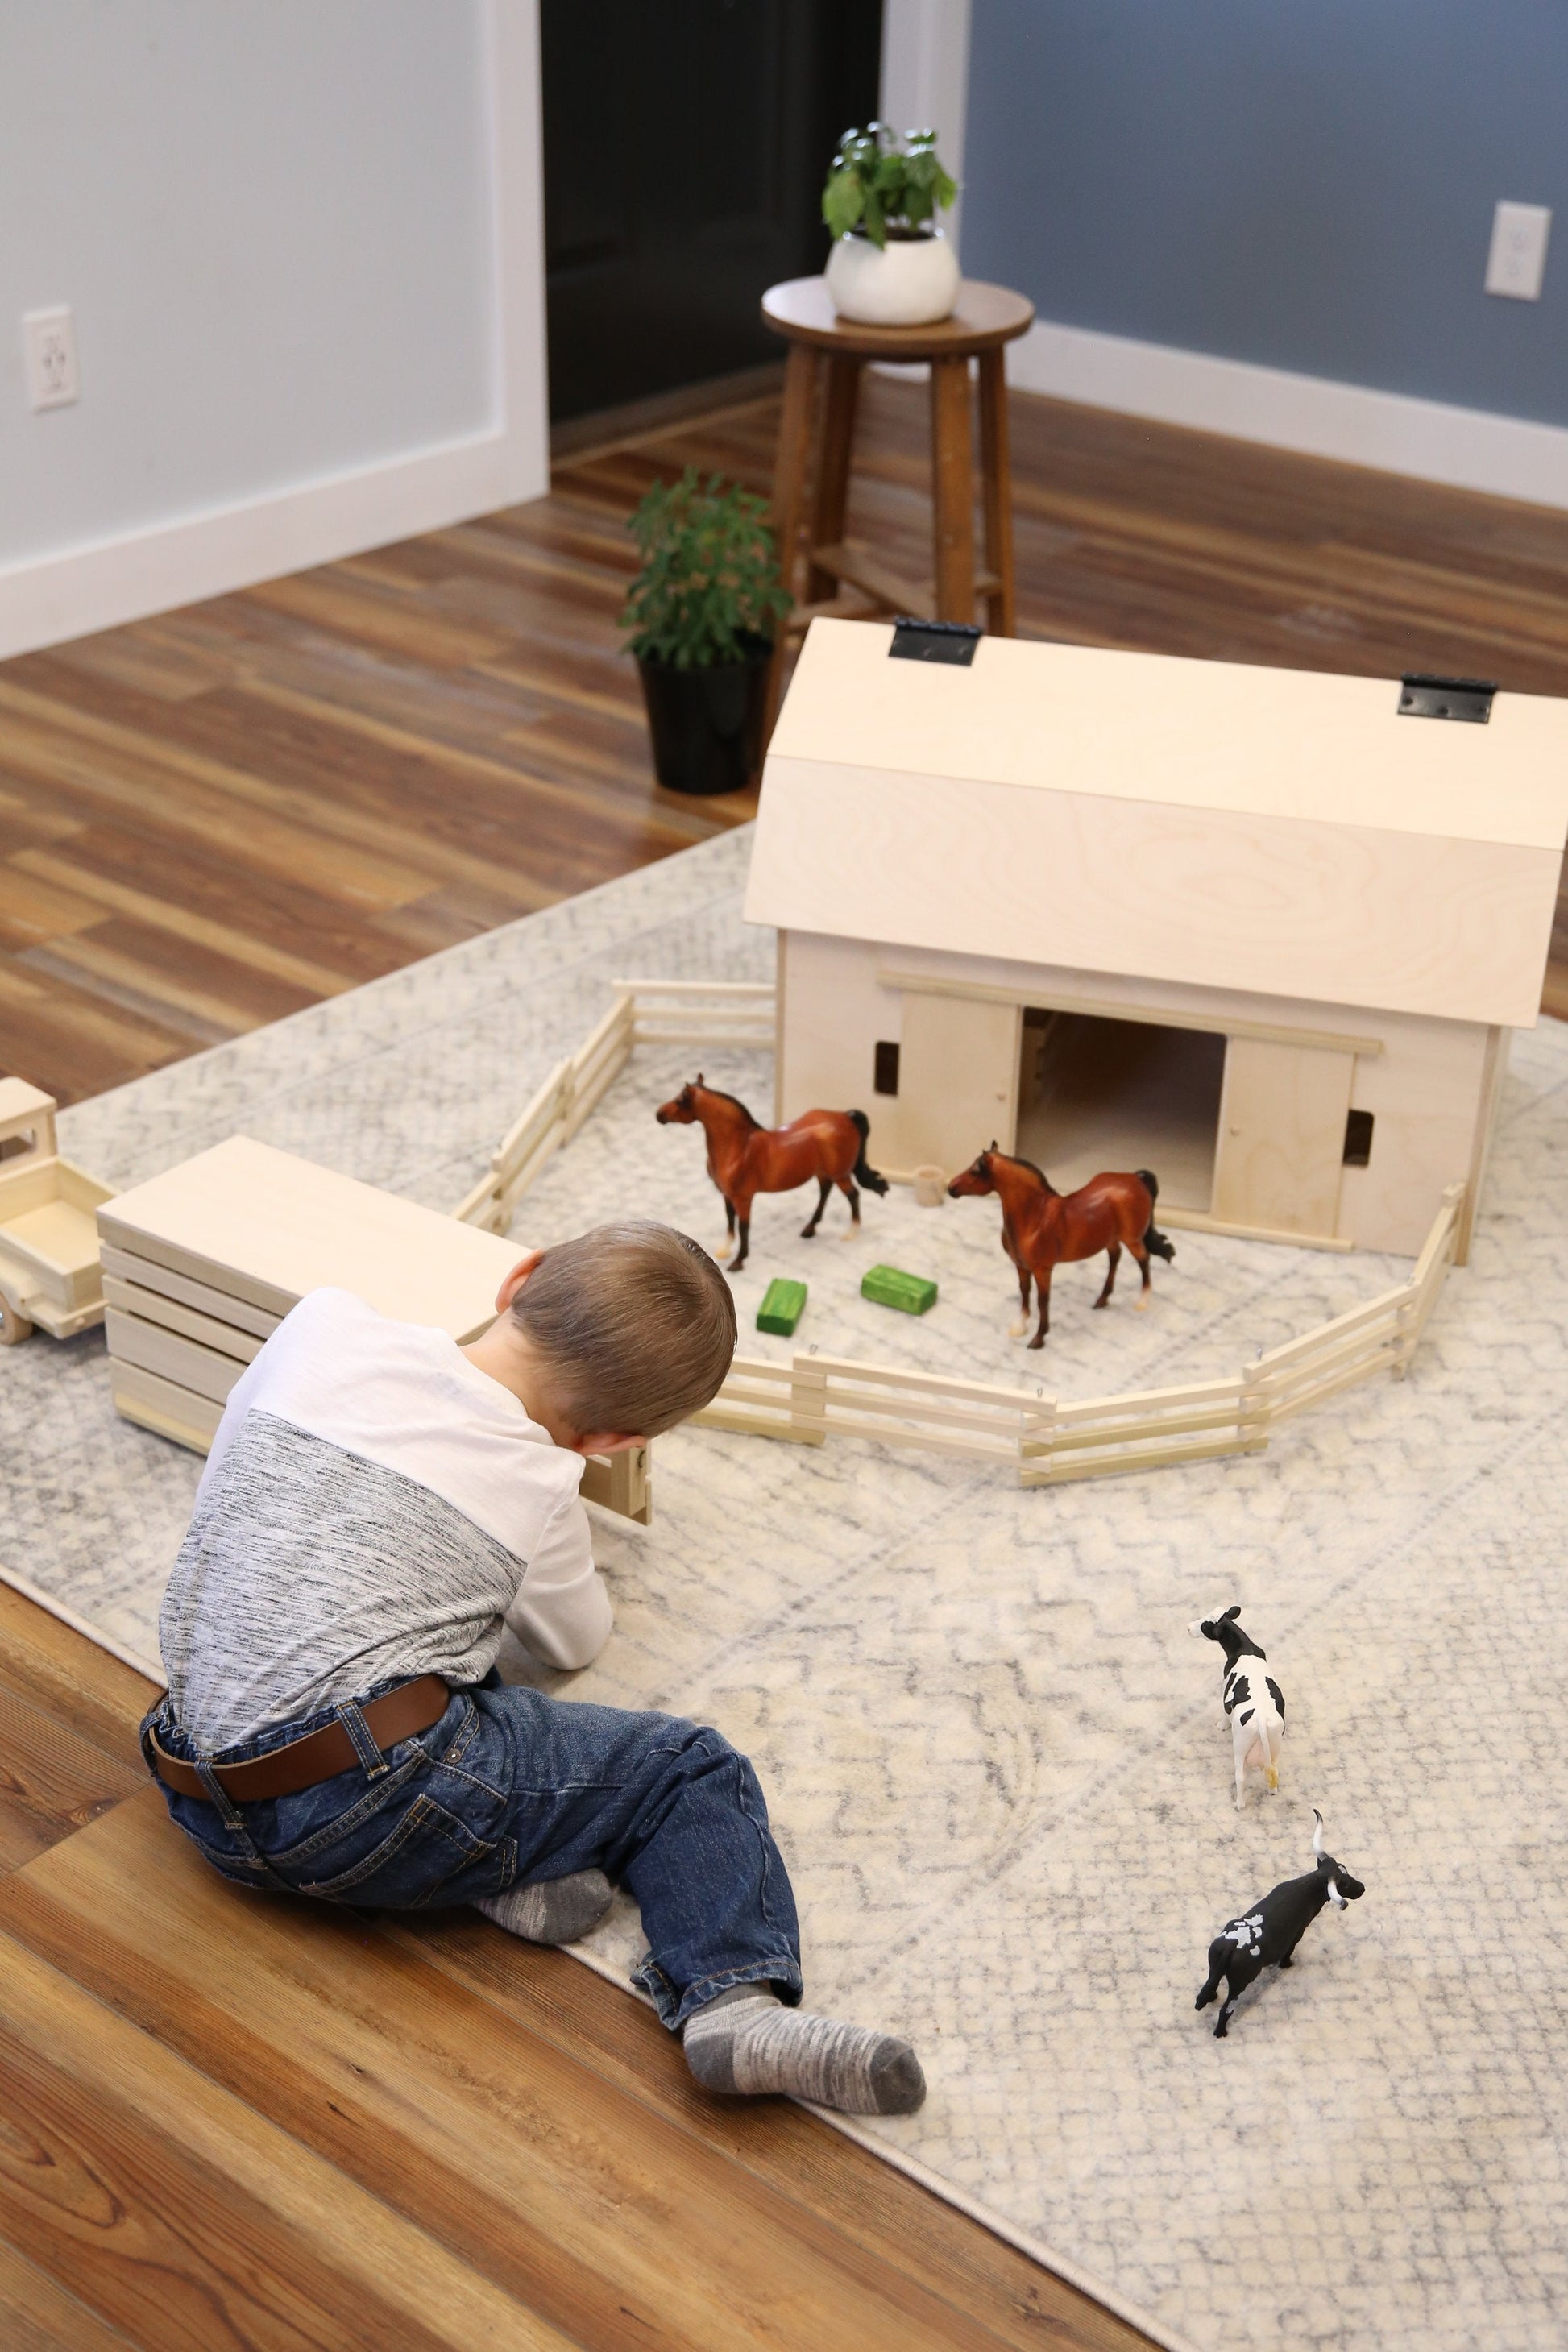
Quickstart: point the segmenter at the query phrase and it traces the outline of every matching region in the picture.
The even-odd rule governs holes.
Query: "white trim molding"
[[[509,435],[496,431],[275,492],[0,571],[0,659],[124,624],[454,523],[542,490],[516,488]]]
[[[493,254],[491,425],[483,431],[309,481],[280,484],[257,497],[164,520],[113,537],[0,569],[0,660],[434,530],[543,494],[549,486],[542,138],[538,0],[485,0],[490,88],[489,150]]]
[[[960,197],[943,225],[956,251],[961,235],[963,174],[968,97],[971,0],[885,0],[879,107],[881,119],[898,130],[935,127],[942,161],[962,185]]]
[[[1568,428],[1562,427],[1040,320],[1007,352],[1008,379],[1014,387],[1163,422],[1558,509],[1568,509]]]

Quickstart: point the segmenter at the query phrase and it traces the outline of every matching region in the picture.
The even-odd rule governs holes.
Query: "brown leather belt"
[[[230,1801],[240,1803],[277,1798],[311,1787],[359,1764],[361,1759],[341,1719],[250,1761],[213,1767],[215,1778]],[[430,1674],[403,1685],[363,1706],[362,1717],[383,1752],[436,1724],[446,1711],[451,1693],[442,1677]],[[195,1766],[164,1751],[153,1733],[147,1733],[156,1775],[177,1793],[212,1801]]]

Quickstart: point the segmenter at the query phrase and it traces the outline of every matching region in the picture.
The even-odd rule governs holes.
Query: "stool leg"
[[[816,383],[816,352],[809,345],[792,342],[788,352],[775,468],[772,518],[783,584],[793,601],[796,596],[800,526],[805,499]],[[786,615],[776,629],[773,654],[770,668],[762,740],[764,752],[776,718],[782,682],[782,671],[790,616]]]
[[[1007,395],[1003,349],[997,348],[979,354],[980,425],[986,565],[999,584],[986,594],[987,625],[992,634],[1011,636],[1016,634],[1015,565],[1011,501]]]
[[[931,388],[937,619],[972,624],[974,618],[973,497],[969,371],[966,358],[937,357],[931,362]]]
[[[835,353],[828,356],[822,438],[810,539],[810,549],[840,544],[844,536],[861,365],[858,356]],[[815,603],[836,595],[839,584],[837,576],[813,562],[807,577],[806,602]]]

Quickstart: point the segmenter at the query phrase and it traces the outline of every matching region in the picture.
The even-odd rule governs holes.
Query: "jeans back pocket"
[[[513,1841],[485,1841],[426,1793],[419,1793],[390,1830],[349,1859],[363,1839],[357,1834],[310,1854],[310,1874],[293,1878],[285,1857],[274,1857],[273,1867],[291,1879],[302,1895],[365,1907],[412,1908],[425,1906],[459,1877],[466,1882],[460,1895],[450,1891],[447,1899],[466,1901],[504,1888],[516,1867]],[[341,1855],[342,1866],[334,1870],[330,1864]],[[374,1821],[360,1825],[374,1833]]]

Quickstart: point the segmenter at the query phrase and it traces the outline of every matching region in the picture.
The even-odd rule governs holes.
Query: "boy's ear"
[[[539,1248],[527,1253],[503,1280],[496,1297],[497,1313],[504,1312],[510,1305],[517,1293],[541,1262],[544,1253]]]
[[[586,1456],[592,1454],[611,1454],[643,1445],[647,1442],[642,1435],[619,1433],[596,1432],[584,1434],[577,1438],[567,1450],[576,1451]]]

